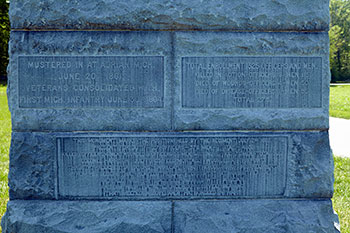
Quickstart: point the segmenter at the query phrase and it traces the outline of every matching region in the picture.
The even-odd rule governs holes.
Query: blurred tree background
[[[332,82],[341,81],[350,81],[350,0],[330,0],[330,8],[331,22],[329,34],[330,42],[330,61],[332,78]]]
[[[331,22],[329,34],[330,42],[330,63],[332,78],[332,82],[343,82],[347,81],[350,82],[350,0],[330,0],[330,10]],[[9,4],[9,0],[0,0],[0,74],[0,78],[6,76],[6,69],[8,62],[8,43],[10,27],[8,14]]]
[[[9,4],[7,0],[0,0],[0,80],[7,76],[6,75],[6,70],[8,63],[8,43],[10,31],[10,27],[8,14]]]

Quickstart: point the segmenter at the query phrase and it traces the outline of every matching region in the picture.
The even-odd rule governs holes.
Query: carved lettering
[[[322,74],[322,59],[319,57],[182,57],[182,87],[183,93],[182,106],[186,108],[320,108],[322,105],[321,96]]]
[[[103,108],[107,107],[128,108],[162,108],[164,105],[164,58],[159,56],[19,56],[19,108]]]
[[[255,196],[278,196],[283,195],[286,183],[286,161],[288,142],[287,136],[271,136],[267,135],[251,136],[220,136],[211,137],[205,136],[189,137],[180,135],[176,137],[172,136],[156,137],[72,137],[60,138],[58,154],[59,164],[59,195],[67,197],[128,198],[173,198],[171,197],[182,198],[192,197],[213,198]]]

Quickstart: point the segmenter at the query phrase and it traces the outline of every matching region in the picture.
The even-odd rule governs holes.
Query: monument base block
[[[2,228],[4,233],[16,232],[37,233],[58,233],[69,232],[94,233],[101,232],[136,233],[147,232],[152,233],[171,232],[171,212],[172,207],[171,202],[164,202],[160,201],[154,202],[140,202],[88,201],[28,201],[17,200],[8,202],[7,211],[2,220]]]
[[[71,232],[92,233],[96,232],[155,233],[165,232],[174,233],[236,232],[339,232],[338,216],[332,211],[332,204],[329,199],[313,200],[233,200],[179,201],[53,201],[16,200],[9,201],[6,214],[2,220],[2,229],[4,233],[16,232],[37,233]]]

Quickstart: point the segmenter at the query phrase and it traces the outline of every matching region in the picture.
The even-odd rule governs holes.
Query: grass
[[[334,157],[335,167],[335,171],[334,196],[332,200],[333,202],[334,208],[338,215],[340,220],[341,230],[342,233],[350,233],[350,158],[346,158]],[[330,116],[341,118],[350,119],[350,85],[340,85],[336,86],[330,86]]]
[[[9,163],[9,150],[11,134],[11,126],[10,113],[7,106],[6,86],[0,84],[0,216],[4,215],[6,208],[6,204],[8,200],[8,193],[7,178]]]
[[[332,200],[334,208],[338,215],[340,220],[341,232],[344,233],[350,233],[350,158],[334,157],[335,167],[335,179],[334,188],[335,192]]]
[[[331,86],[330,89],[330,116],[339,118],[350,119],[350,85],[339,85],[337,86]]]
[[[338,213],[340,221],[342,233],[350,233],[350,158],[345,158],[335,157],[335,182],[334,187],[335,191],[333,199],[332,199],[335,211]],[[9,163],[8,160],[11,132],[10,114],[7,107],[6,88],[5,86],[0,84],[0,217],[5,213],[6,205],[8,198],[8,190],[7,181],[8,167]],[[332,116],[339,117],[348,117],[350,120],[350,86],[338,86],[334,87],[331,87],[331,100]]]

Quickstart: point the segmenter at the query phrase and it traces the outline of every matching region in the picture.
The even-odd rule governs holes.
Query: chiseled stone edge
[[[13,132],[11,145],[10,156],[9,184],[10,190],[10,199],[58,199],[57,182],[57,163],[56,138],[67,136],[100,136],[135,135],[139,136],[146,135],[168,136],[181,134],[195,136],[202,136],[214,134],[220,136],[264,135],[285,136],[289,137],[288,143],[287,166],[286,189],[283,197],[292,198],[300,197],[307,198],[332,198],[334,177],[333,174],[333,159],[329,145],[328,132],[324,131],[296,132],[297,131],[275,132],[270,132],[243,132],[221,133],[200,132],[180,133],[107,133],[89,132],[91,133],[35,133]],[[162,198],[168,200],[177,198]],[[141,198],[130,198],[132,200]],[[212,197],[220,199],[222,197]],[[125,200],[129,198],[120,198]],[[234,198],[242,198],[240,197],[231,197]]]
[[[92,201],[45,201],[23,200],[9,201],[7,205],[7,211],[2,220],[1,224],[4,233],[32,233],[49,232],[53,233],[74,232],[90,233],[103,232],[136,233],[142,232],[153,233],[169,233],[218,232],[222,233],[237,232],[340,232],[339,220],[332,208],[332,203],[330,199],[272,200],[263,199],[259,200],[201,201],[182,201],[168,202],[152,201],[148,202]]]
[[[309,132],[291,133],[290,137],[289,154],[287,165],[287,185],[285,195],[287,197],[293,198],[298,197],[306,197],[315,198],[319,197],[326,198],[330,198],[333,196],[334,170],[333,156],[330,148],[328,131],[321,131],[319,132]]]
[[[82,201],[51,201],[18,200],[14,201],[9,201],[7,205],[7,211],[1,222],[3,233],[10,233],[14,232],[19,233],[61,233],[66,232],[97,233],[101,232],[136,233],[144,232],[155,233],[171,233],[172,207],[171,202],[144,202]]]
[[[211,232],[229,233],[234,232],[298,232],[302,233],[307,232],[340,232],[339,221],[337,215],[333,212],[331,200],[251,200],[221,201],[175,202],[174,211],[174,233]]]
[[[13,29],[30,29],[35,30],[46,29],[104,29],[135,30],[244,30],[283,31],[290,30],[313,31],[328,30],[330,18],[329,13],[329,0],[304,0],[297,3],[293,0],[284,0],[276,1],[272,0],[230,1],[194,1],[188,0],[175,2],[166,0],[158,0],[147,2],[140,0],[122,1],[112,0],[84,1],[83,5],[80,1],[59,0],[53,1],[12,0],[10,6],[10,13],[11,25]]]
[[[22,133],[12,132],[10,152],[10,158],[8,180],[10,199],[55,199],[55,183],[57,182],[55,149],[56,147],[54,138],[47,134],[39,133]]]

